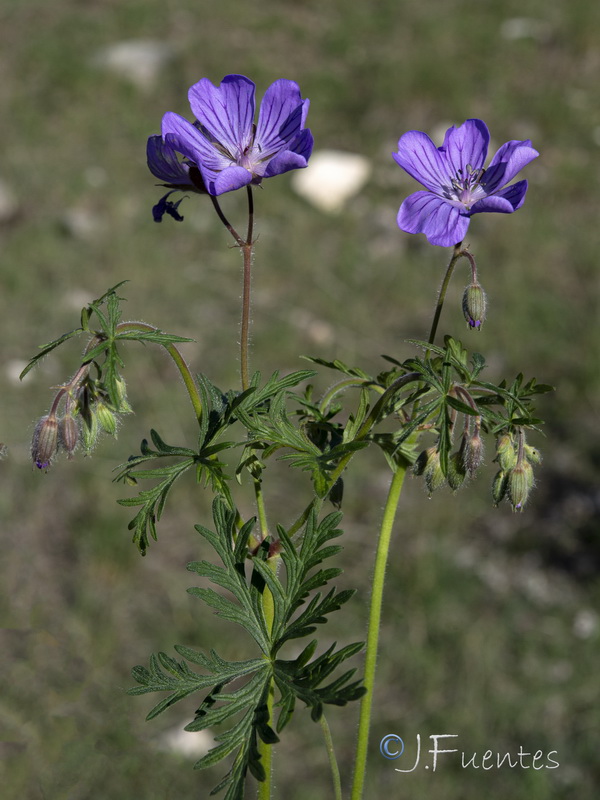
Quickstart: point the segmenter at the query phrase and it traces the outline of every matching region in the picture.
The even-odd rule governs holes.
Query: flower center
[[[453,199],[457,200],[468,209],[478,200],[485,196],[485,191],[481,185],[481,181],[485,173],[485,168],[474,169],[469,163],[465,170],[459,169],[456,177],[452,179],[451,183]]]

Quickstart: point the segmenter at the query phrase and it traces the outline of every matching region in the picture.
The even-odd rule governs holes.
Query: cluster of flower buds
[[[40,469],[47,469],[59,451],[64,451],[70,459],[79,444],[88,452],[93,448],[101,431],[115,436],[117,429],[118,414],[130,413],[132,409],[127,401],[124,381],[120,377],[116,377],[118,407],[111,403],[107,393],[99,381],[93,381],[89,376],[89,366],[81,367],[68,384],[61,386],[55,397],[49,413],[41,418],[36,425],[32,439],[31,452],[33,463]],[[64,403],[64,413],[59,416],[58,409]]]
[[[453,491],[457,491],[463,484],[466,478],[473,478],[484,461],[484,447],[480,433],[481,421],[479,417],[469,417],[466,421],[458,450],[449,456],[446,474],[444,474],[438,445],[432,446],[421,452],[414,465],[413,470],[414,474],[418,476],[423,475],[429,495],[438,488],[447,483]]]
[[[499,464],[500,469],[494,477],[492,488],[493,501],[496,506],[506,497],[509,501],[514,511],[522,511],[528,499],[534,484],[533,466],[541,464],[541,455],[537,449],[526,444],[525,437],[523,430],[519,429],[516,439],[511,433],[507,432],[500,435],[497,440],[495,461]]]

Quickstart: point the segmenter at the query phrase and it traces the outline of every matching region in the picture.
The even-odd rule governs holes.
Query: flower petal
[[[523,167],[540,155],[531,145],[531,140],[518,141],[512,140],[503,145],[494,156],[482,179],[481,184],[487,193],[494,193],[499,188],[510,182]]]
[[[465,235],[469,225],[469,217],[461,214],[458,208],[429,192],[419,191],[406,198],[400,207],[397,218],[397,224],[403,230],[409,233],[424,233],[431,244],[439,246],[450,246],[461,242]]]
[[[226,148],[235,160],[239,153],[243,153],[251,143],[253,130],[255,84],[243,75],[229,75],[224,78],[219,87],[215,87],[208,78],[204,78],[190,88],[188,96],[192,110],[198,120],[207,130],[215,140]]]
[[[147,161],[148,167],[152,174],[160,180],[168,184],[175,185],[194,185],[188,174],[190,168],[185,164],[181,163],[177,157],[175,151],[169,144],[164,142],[161,135],[155,135],[149,137],[147,144]]]
[[[308,164],[308,159],[312,151],[313,143],[313,138],[310,130],[305,129],[295,141],[292,145],[293,149],[287,149],[282,151],[270,160],[264,172],[264,177],[271,177],[295,169],[305,168]]]
[[[484,198],[473,205],[471,209],[471,214],[486,212],[511,213],[521,207],[524,201],[528,184],[526,180],[522,180],[503,189],[495,194]]]
[[[432,140],[425,133],[418,131],[409,131],[398,140],[398,153],[392,154],[394,159],[410,176],[414,178],[429,190],[438,193],[445,187],[449,185],[453,175],[448,174],[447,165],[445,157],[436,147]]]
[[[447,160],[449,173],[453,176],[465,176],[470,172],[480,169],[485,164],[490,137],[489,130],[483,121],[478,119],[468,119],[459,128],[451,127],[446,133],[442,149],[445,153]]]
[[[214,195],[220,195],[227,192],[235,190],[247,185],[252,181],[253,177],[252,173],[240,166],[234,165],[228,167],[219,173],[211,184],[209,188],[210,193]]]
[[[273,155],[287,148],[288,143],[296,138],[300,132],[306,115],[298,85],[293,81],[281,79],[275,82],[267,89],[261,104],[255,139],[255,146],[266,156]]]
[[[205,185],[209,193],[213,195],[220,193],[214,189],[216,179],[221,172],[232,165],[231,160],[217,150],[196,127],[187,120],[174,112],[167,112],[164,116],[162,122],[162,132],[164,140],[175,150],[181,153],[191,161],[195,163],[200,171]]]

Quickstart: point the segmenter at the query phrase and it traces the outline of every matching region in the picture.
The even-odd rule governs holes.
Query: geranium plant
[[[49,411],[36,424],[32,445],[33,463],[45,471],[62,450],[71,458],[78,447],[90,452],[102,430],[114,435],[119,417],[131,411],[122,374],[124,344],[135,341],[164,347],[182,377],[197,425],[197,437],[188,443],[167,443],[155,429],[118,471],[118,480],[140,492],[119,502],[135,512],[128,527],[140,552],[146,554],[174,482],[188,472],[214,497],[212,521],[202,520],[195,529],[214,550],[215,561],[198,560],[187,567],[203,584],[188,590],[225,620],[246,630],[253,644],[246,660],[231,662],[200,640],[197,649],[173,643],[177,655],[151,654],[148,666],[134,667],[131,694],[165,693],[147,717],[153,718],[192,693],[198,697],[198,708],[186,731],[213,730],[217,744],[194,765],[198,770],[227,759],[226,773],[214,792],[223,790],[227,800],[242,798],[249,773],[257,780],[259,798],[271,798],[272,752],[300,701],[322,727],[331,765],[335,798],[342,798],[342,788],[325,714],[326,707],[362,702],[352,792],[353,800],[363,796],[385,572],[393,526],[406,473],[422,476],[429,494],[446,483],[455,492],[476,475],[483,461],[485,436],[492,440],[498,469],[491,491],[494,505],[505,499],[520,512],[528,501],[540,455],[526,437],[540,425],[532,404],[534,396],[551,388],[522,376],[493,383],[483,377],[485,358],[448,334],[439,342],[436,337],[448,285],[459,259],[467,259],[471,275],[462,300],[468,330],[478,331],[485,322],[487,304],[472,251],[462,243],[472,216],[480,212],[512,213],[524,203],[527,181],[510,182],[538,154],[527,140],[504,144],[484,170],[490,134],[482,121],[473,119],[449,131],[438,149],[424,132],[410,131],[400,138],[394,160],[425,187],[401,203],[398,226],[409,233],[424,233],[433,245],[453,248],[436,304],[428,341],[411,340],[409,358],[388,358],[382,372],[372,376],[358,367],[311,357],[310,368],[266,378],[249,367],[250,276],[254,255],[254,188],[267,178],[307,166],[314,140],[306,122],[309,104],[294,81],[278,80],[267,89],[255,123],[255,85],[243,75],[228,75],[217,87],[204,77],[189,90],[193,122],[171,112],[164,114],[161,134],[148,138],[148,166],[167,191],[152,209],[156,223],[166,215],[182,222],[178,192],[198,194],[212,206],[244,258],[239,385],[223,391],[207,375],[195,375],[177,348],[186,339],[145,323],[121,320],[120,283],[83,309],[79,327],[42,347],[24,372],[64,341],[81,334],[87,343],[72,378],[58,388]],[[327,639],[327,619],[354,595],[333,585],[341,571],[334,563],[342,545],[343,475],[369,446],[380,449],[390,468],[390,483],[376,549],[365,660],[362,641],[341,648]],[[302,513],[291,519],[266,507],[263,488],[273,459],[282,459],[298,472],[294,492],[304,497]],[[237,189],[247,192],[248,212],[241,231],[226,218],[218,198]],[[245,519],[235,499],[238,483],[250,483],[255,495],[255,515]],[[310,382],[319,368],[335,372],[340,380],[322,397],[316,397]],[[177,236],[177,230],[166,228],[164,236]]]

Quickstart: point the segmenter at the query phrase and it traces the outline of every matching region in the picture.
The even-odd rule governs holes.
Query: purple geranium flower
[[[188,97],[197,121],[193,123],[173,112],[165,113],[162,123],[162,137],[151,137],[148,143],[148,165],[153,174],[172,188],[204,190],[213,195],[219,195],[293,169],[306,167],[313,145],[312,132],[304,127],[310,101],[302,99],[298,85],[291,80],[278,80],[268,88],[261,105],[257,125],[254,124],[255,102],[255,84],[242,75],[228,75],[217,88],[205,77],[189,89]],[[176,152],[184,156],[184,162],[178,160]]]
[[[480,119],[470,119],[458,128],[451,127],[446,133],[443,145],[438,148],[424,132],[411,131],[403,135],[398,142],[398,152],[392,156],[402,168],[425,187],[426,191],[419,191],[409,196],[401,205],[397,216],[398,227],[409,233],[424,233],[431,244],[442,246],[455,245],[464,239],[472,214],[483,212],[512,213],[523,204],[527,188],[527,181],[523,180],[507,186],[522,168],[540,154],[531,146],[531,141],[509,141],[498,150],[487,169],[483,168],[487,154],[490,136],[487,126]]]

